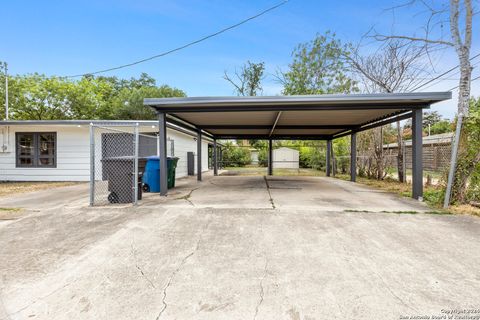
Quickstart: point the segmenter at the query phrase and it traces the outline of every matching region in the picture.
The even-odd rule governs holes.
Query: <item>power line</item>
[[[425,89],[427,89],[435,85],[436,85],[442,81],[440,80],[444,80],[447,78],[439,78],[441,79],[437,79],[441,81],[438,81],[433,83],[424,88]],[[478,62],[470,66],[473,68],[480,64],[480,61],[478,61]],[[460,73],[460,70],[457,70],[456,72],[451,75],[452,76]],[[456,81],[460,80],[460,78],[456,78],[451,80],[458,80]]]
[[[476,80],[480,79],[480,75],[470,80],[470,82],[476,81]],[[459,87],[459,85],[456,86],[448,90],[449,91],[451,91]]]
[[[456,66],[435,77],[428,81],[422,84],[421,84],[410,91],[415,91],[436,80],[440,78],[453,71],[461,65],[456,65]],[[480,53],[470,58],[470,61],[480,56]]]
[[[161,53],[156,55],[139,60],[126,64],[115,67],[105,69],[87,73],[66,76],[63,78],[73,78],[80,77],[88,75],[93,75],[103,73],[120,69],[132,66],[146,62],[154,59],[159,58],[184,49],[209,39],[233,29],[242,25],[280,7],[287,3],[290,0],[285,0],[250,17],[230,26],[196,40],[175,48]]]

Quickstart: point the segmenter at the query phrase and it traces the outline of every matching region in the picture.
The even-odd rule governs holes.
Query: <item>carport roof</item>
[[[359,131],[395,121],[412,117],[412,110],[424,108],[428,108],[430,104],[446,100],[451,98],[451,92],[423,92],[421,93],[361,94],[340,94],[293,96],[220,97],[157,98],[144,100],[144,104],[153,107],[159,112],[166,113],[170,121],[176,121],[180,124],[201,129],[218,138],[241,138],[306,139],[310,138],[319,139],[329,139],[347,134],[352,131]]]

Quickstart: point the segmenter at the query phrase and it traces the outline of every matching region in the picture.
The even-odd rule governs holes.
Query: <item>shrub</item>
[[[225,144],[225,147],[223,153],[223,162],[224,166],[229,167],[242,167],[247,165],[251,163],[251,154],[249,149],[235,146],[230,142]]]

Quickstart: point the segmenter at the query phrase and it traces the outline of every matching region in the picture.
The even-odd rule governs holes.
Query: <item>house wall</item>
[[[0,144],[9,146],[6,150],[0,149],[0,181],[89,181],[90,177],[90,149],[89,126],[61,125],[45,125],[31,126],[15,125],[0,127]],[[15,132],[57,132],[57,164],[56,168],[16,168],[15,145]],[[179,158],[176,173],[177,178],[183,177],[187,175],[187,152],[192,151],[196,153],[197,144],[192,136],[171,129],[167,129],[167,136],[174,141],[174,155]],[[202,145],[202,165],[203,171],[208,171],[208,142],[205,141]],[[100,138],[96,138],[96,145],[101,146]],[[170,148],[170,142],[166,144]],[[145,129],[152,131],[156,129]],[[98,173],[102,170],[96,170]],[[146,130],[142,128],[141,131]],[[170,156],[170,149],[168,153]]]

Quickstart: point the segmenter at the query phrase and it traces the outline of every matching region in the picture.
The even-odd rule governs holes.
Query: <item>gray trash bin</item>
[[[110,193],[108,199],[110,203],[133,203],[135,200],[133,195],[134,177],[134,157],[113,157],[102,159],[102,175],[108,182],[108,190]],[[138,190],[137,199],[141,201],[142,195],[142,176],[145,168],[146,158],[139,158],[138,163],[138,179],[136,183],[138,183]]]

